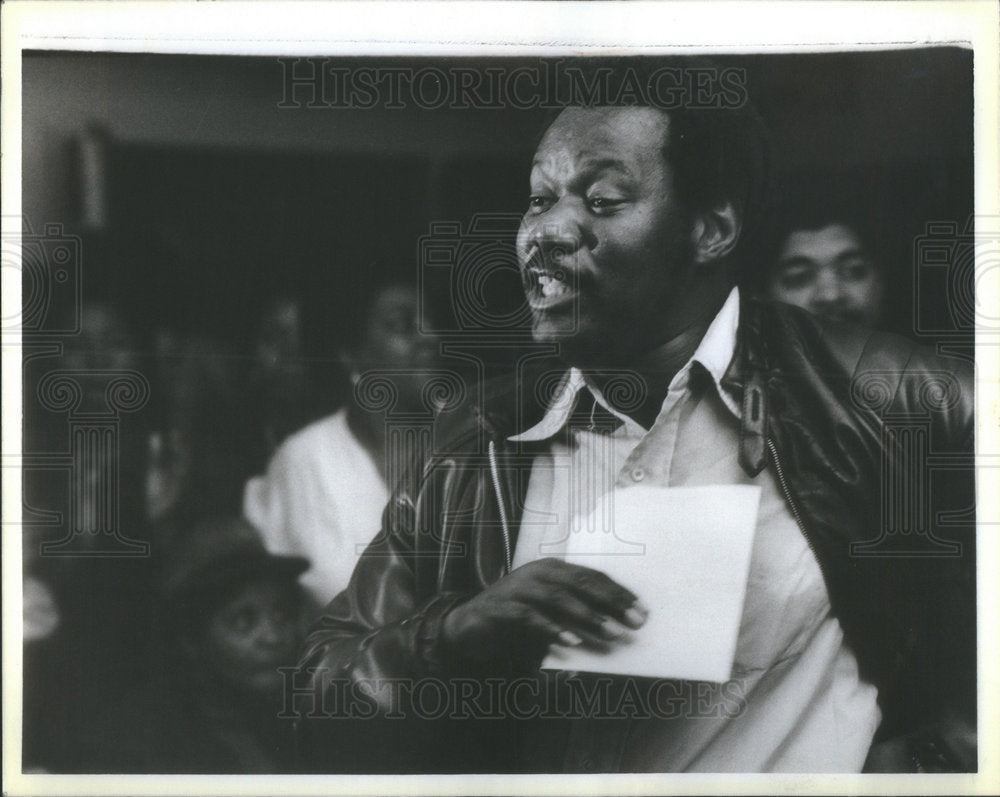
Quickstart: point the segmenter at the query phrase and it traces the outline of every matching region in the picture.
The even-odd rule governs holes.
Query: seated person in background
[[[244,516],[260,530],[269,549],[277,553],[302,555],[313,565],[302,581],[312,598],[322,607],[345,587],[361,552],[380,529],[382,512],[388,499],[385,413],[365,409],[352,391],[345,407],[293,434],[279,447],[263,476],[250,479],[244,493]],[[420,330],[418,293],[416,287],[396,284],[382,287],[370,298],[358,334],[359,340],[343,352],[342,358],[355,387],[368,369],[393,371],[391,378],[397,397],[392,411],[401,413],[428,412],[422,394],[437,362],[437,338]]]
[[[57,677],[55,667],[60,658],[59,642],[60,612],[52,589],[47,580],[37,574],[40,531],[26,524],[23,537],[23,701],[22,764],[25,771],[45,772],[56,763],[53,758],[59,743],[53,737],[53,715],[59,703],[53,701],[52,678]]]
[[[252,401],[250,425],[257,435],[250,446],[256,472],[263,466],[287,437],[325,414],[331,405],[324,409],[318,399],[316,386],[311,383],[305,344],[307,322],[305,302],[301,296],[290,294],[279,294],[264,307],[256,337],[249,377],[248,393]]]
[[[72,469],[26,466],[24,473],[25,520],[23,541],[25,622],[24,711],[24,766],[58,773],[74,771],[79,738],[89,734],[92,714],[130,683],[141,681],[146,661],[142,652],[150,634],[148,616],[148,558],[139,556],[107,556],[112,531],[131,541],[150,539],[143,509],[142,483],[150,412],[139,400],[133,412],[115,410],[116,384],[134,386],[136,398],[146,369],[140,336],[123,302],[110,295],[90,295],[80,308],[54,308],[80,325],[78,333],[65,335],[60,354],[35,358],[25,366],[23,447],[26,453],[50,458],[55,452],[70,452]],[[114,445],[93,445],[94,433],[78,432],[68,418],[89,418],[99,424],[114,416],[116,427]]]
[[[784,225],[776,258],[769,268],[765,289],[768,298],[798,306],[814,314],[832,318],[851,324],[873,327],[881,321],[884,286],[883,271],[866,243],[859,223],[833,213],[816,212],[810,217],[801,214]]]
[[[157,332],[154,378],[151,391],[155,409],[155,424],[147,442],[147,467],[145,473],[145,496],[147,517],[156,527],[156,541],[169,545],[174,536],[185,533],[202,519],[239,513],[245,480],[254,471],[249,461],[244,432],[250,425],[241,411],[245,403],[245,385],[233,364],[238,361],[231,349],[218,339],[206,335],[178,334],[165,328]]]
[[[302,638],[302,591],[297,578],[309,565],[303,558],[274,556],[266,552],[256,532],[242,518],[219,518],[199,525],[165,556],[159,579],[160,622],[162,650],[155,658],[164,663],[143,688],[129,691],[97,717],[84,743],[82,771],[110,773],[278,773],[291,771],[291,722],[279,719],[284,683],[279,668],[294,663],[297,646]]]

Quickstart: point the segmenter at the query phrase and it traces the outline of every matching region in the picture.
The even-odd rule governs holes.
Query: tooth
[[[542,292],[545,297],[549,297],[561,295],[567,292],[567,286],[554,280],[547,280],[542,286]]]

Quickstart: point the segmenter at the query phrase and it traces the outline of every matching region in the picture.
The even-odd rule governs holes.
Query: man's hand
[[[553,642],[571,646],[585,643],[597,647],[607,646],[630,628],[638,628],[645,622],[647,614],[635,595],[599,571],[551,558],[534,561],[515,570],[467,602],[454,608],[445,618],[443,629],[446,648],[461,657],[482,663],[496,661],[509,653],[542,652]]]

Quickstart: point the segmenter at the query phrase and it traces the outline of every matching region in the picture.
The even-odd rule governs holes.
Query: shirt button
[[[642,481],[645,477],[645,473],[644,469],[640,468],[636,468],[631,471],[631,477],[633,481],[638,482]]]

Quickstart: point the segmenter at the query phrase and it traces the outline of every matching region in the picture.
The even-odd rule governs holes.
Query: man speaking
[[[434,456],[411,470],[384,513],[383,528],[309,637],[293,692],[308,767],[328,771],[522,772],[840,771],[942,771],[975,769],[975,644],[974,535],[961,525],[901,527],[898,517],[914,512],[931,521],[971,505],[973,431],[971,373],[964,363],[940,360],[904,339],[837,326],[785,305],[753,302],[739,292],[738,241],[754,232],[766,161],[751,110],[592,106],[565,108],[543,134],[531,170],[529,200],[516,244],[536,341],[558,344],[559,366],[521,369],[516,379],[484,386],[476,406],[453,415],[436,435]],[[570,556],[580,522],[610,495],[622,496],[639,485],[674,495],[679,488],[752,486],[757,501],[747,533],[748,562],[737,584],[741,598],[728,681],[623,675],[618,669],[561,672],[546,659],[554,652],[584,650],[599,658],[654,623],[656,584],[641,593],[607,575],[599,557],[584,564]],[[926,461],[893,432],[903,418],[919,427],[931,448],[967,464],[929,482]],[[721,507],[705,506],[668,532],[696,542],[700,515],[716,517]],[[655,547],[654,528],[614,529],[623,540]],[[657,577],[665,592],[680,576],[697,584],[699,573],[672,571],[668,560]],[[718,546],[718,568],[730,568],[726,544]],[[634,390],[611,389],[626,373]],[[710,597],[689,592],[690,607]],[[701,575],[712,584],[711,560]],[[673,639],[655,639],[669,653]]]

